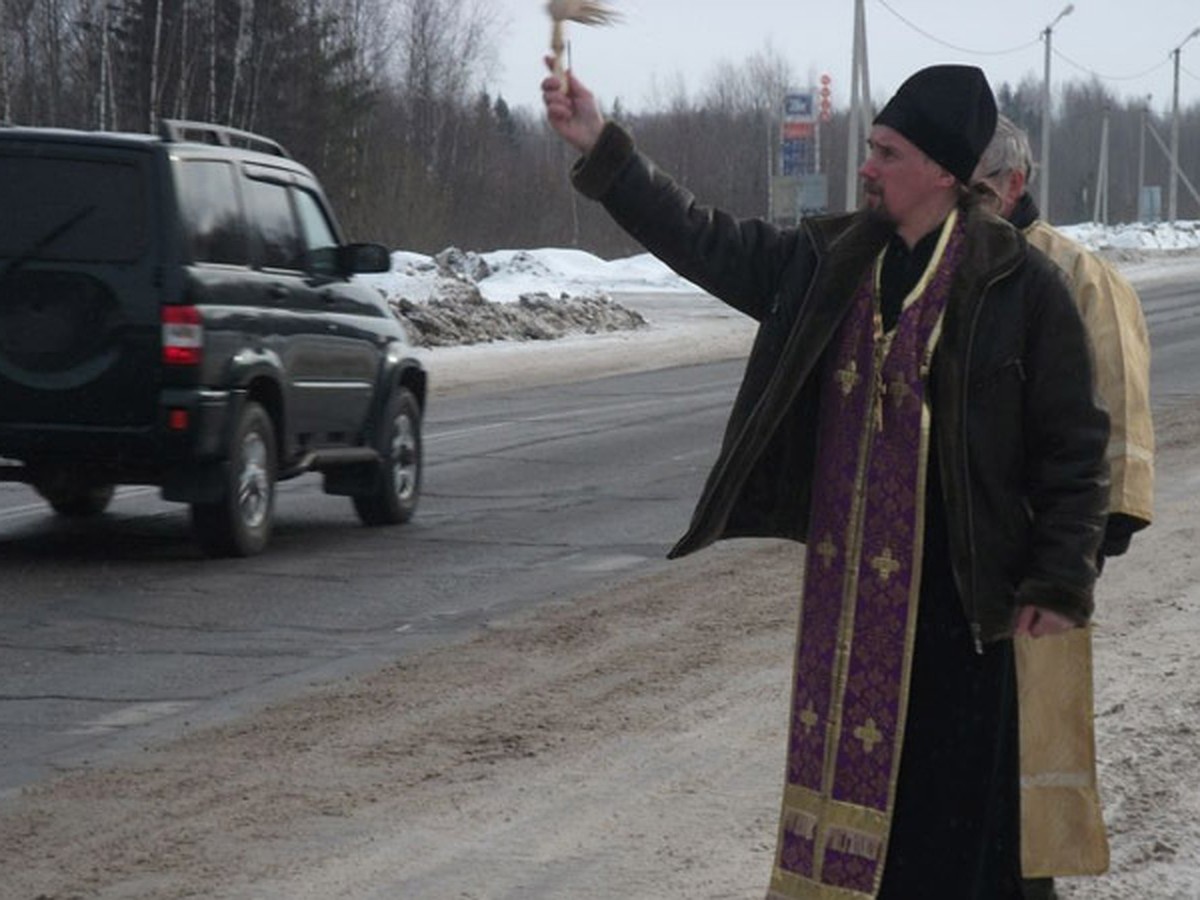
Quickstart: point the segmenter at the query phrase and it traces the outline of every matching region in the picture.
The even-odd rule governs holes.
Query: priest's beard
[[[885,206],[882,190],[873,182],[867,180],[864,184],[864,197],[862,209],[869,221],[873,224],[885,227],[890,231],[895,231],[898,224],[895,218]]]

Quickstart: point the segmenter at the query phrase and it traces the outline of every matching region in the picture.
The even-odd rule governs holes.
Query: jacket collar
[[[821,288],[827,297],[843,300],[853,292],[869,265],[883,248],[894,231],[890,225],[861,212],[842,215],[804,219],[803,223],[819,261]]]
[[[802,226],[810,238],[818,261],[816,274],[810,288],[815,302],[809,307],[809,324],[817,327],[819,333],[828,336],[839,320],[846,301],[894,231],[890,226],[862,213],[858,213],[803,219]],[[1016,268],[1026,254],[1025,238],[1007,222],[974,204],[959,212],[967,216],[964,257],[954,278],[948,315],[955,328],[970,328],[987,287]]]
[[[808,218],[802,223],[818,256],[824,261],[831,257],[852,266],[873,258],[884,246],[894,231],[889,225],[859,212],[846,214]],[[968,244],[975,249],[971,262],[987,275],[1008,268],[1024,255],[1024,241],[1015,229],[1001,219],[986,212],[976,205],[970,205],[963,211],[967,216]],[[856,279],[861,271],[853,274]]]
[[[998,277],[1012,270],[1025,257],[1026,245],[1024,237],[1010,223],[976,206],[971,206],[966,210],[967,220],[967,237],[966,254],[959,272],[966,278],[980,282],[985,286]]]
[[[1019,230],[1024,231],[1040,218],[1040,211],[1029,192],[1025,192],[1018,200],[1007,219]]]

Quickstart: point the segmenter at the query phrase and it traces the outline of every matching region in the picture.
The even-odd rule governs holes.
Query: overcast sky
[[[574,69],[607,106],[618,97],[625,109],[637,112],[675,95],[681,82],[692,97],[706,86],[717,62],[739,64],[769,46],[790,62],[799,80],[806,83],[824,73],[831,75],[835,106],[846,106],[849,98],[854,0],[613,0],[608,4],[623,15],[620,23],[606,27],[567,24]],[[1015,84],[1028,74],[1041,83],[1045,50],[1039,35],[1067,4],[1064,0],[865,0],[871,92],[881,102],[914,70],[933,63],[954,62],[980,65],[995,85],[1004,81]],[[1076,0],[1074,11],[1057,23],[1052,36],[1051,84],[1097,76],[1123,99],[1153,95],[1151,107],[1162,114],[1171,110],[1173,70],[1170,54],[1200,23],[1199,0]],[[541,60],[549,45],[550,23],[543,0],[491,0],[505,23],[496,37],[500,69],[492,89],[514,106],[540,107],[539,83],[544,73]],[[1180,82],[1181,105],[1200,102],[1200,36],[1182,46]]]

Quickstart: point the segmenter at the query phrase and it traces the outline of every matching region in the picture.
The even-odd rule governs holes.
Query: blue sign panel
[[[812,92],[786,94],[784,102],[784,120],[799,121],[813,121],[814,99]]]

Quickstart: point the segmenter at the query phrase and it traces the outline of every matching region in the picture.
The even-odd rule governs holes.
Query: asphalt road
[[[1166,401],[1171,395],[1196,395],[1200,386],[1200,282],[1177,281],[1144,288],[1139,292],[1151,337],[1152,353],[1151,382],[1152,402]]]
[[[275,536],[266,554],[249,560],[205,560],[190,539],[186,507],[161,502],[151,488],[122,488],[108,514],[92,521],[61,521],[25,486],[0,484],[0,795],[63,766],[92,761],[241,711],[315,683],[371,667],[432,639],[461,634],[507,608],[572,594],[611,577],[661,565],[670,542],[681,532],[716,448],[741,366],[736,363],[668,370],[509,393],[441,398],[431,404],[425,431],[427,465],[422,506],[412,524],[373,530],[360,526],[347,499],[324,495],[315,475],[280,485]]]
[[[465,633],[505,610],[594,588],[605,580],[661,567],[668,545],[682,531],[715,451],[742,365],[736,361],[499,393],[436,398],[426,423],[427,483],[417,520],[401,528],[367,529],[359,525],[346,499],[323,495],[316,477],[281,484],[276,535],[267,554],[250,560],[205,560],[190,539],[186,508],[161,502],[150,488],[122,488],[109,514],[89,522],[60,521],[24,486],[0,486],[0,797],[61,767],[92,762],[247,710],[322,682],[371,668],[417,647]],[[1153,385],[1156,403],[1200,391],[1200,287],[1180,282],[1141,291],[1155,350]]]

